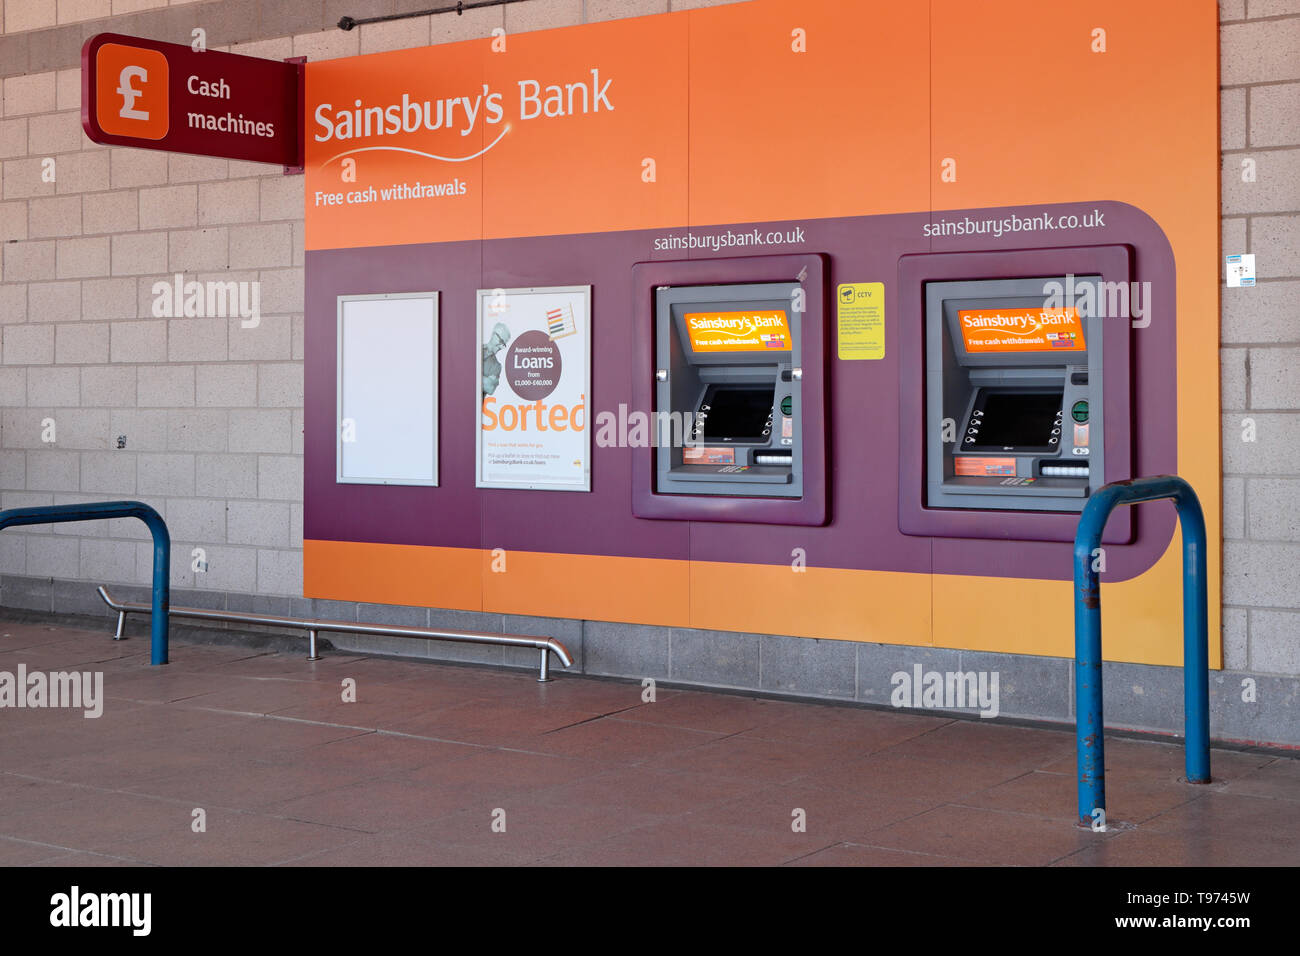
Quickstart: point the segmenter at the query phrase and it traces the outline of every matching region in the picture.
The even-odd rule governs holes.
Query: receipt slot
[[[634,496],[634,512],[640,516],[820,525],[824,520],[824,312],[819,257],[773,257],[784,260],[775,281],[692,281],[694,272],[716,279],[728,273],[721,263],[644,263],[675,274],[647,288],[649,365],[645,370],[654,439],[650,450],[650,483]],[[771,275],[774,264],[758,260],[739,260],[752,267],[761,262]],[[814,277],[806,259],[817,265]]]
[[[902,295],[903,307],[917,310],[917,331],[903,357],[920,374],[904,378],[900,407],[904,434],[916,427],[921,442],[920,457],[901,450],[900,530],[910,534],[1036,540],[1072,540],[1074,525],[1090,494],[1108,482],[1129,478],[1131,421],[1130,392],[1130,317],[1106,311],[1116,289],[1129,285],[1129,258],[1126,246],[1002,253],[905,257],[899,272],[912,296]],[[1110,542],[1131,540],[1130,523],[1113,530]]]

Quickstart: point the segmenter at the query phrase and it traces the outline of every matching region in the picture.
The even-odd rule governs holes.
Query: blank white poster
[[[437,485],[438,357],[438,293],[416,293],[338,297],[338,404],[337,483],[370,483],[404,485]]]

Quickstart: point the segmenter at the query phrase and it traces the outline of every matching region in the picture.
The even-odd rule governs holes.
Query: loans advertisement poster
[[[479,388],[476,487],[590,491],[590,432],[588,428],[590,381],[590,286],[567,287],[478,290],[477,301],[479,357]]]

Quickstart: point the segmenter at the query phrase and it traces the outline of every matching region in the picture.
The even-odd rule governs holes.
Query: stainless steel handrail
[[[172,606],[168,612],[171,616],[241,623],[253,625],[280,626],[307,630],[309,639],[309,661],[320,660],[317,650],[317,635],[320,631],[441,640],[455,642],[537,648],[541,653],[539,682],[550,681],[548,652],[553,652],[567,668],[573,664],[571,655],[562,643],[551,638],[417,627],[289,617],[276,615],[212,610]],[[118,614],[114,640],[123,640],[126,613],[149,613],[153,609],[147,604],[114,600],[104,586],[98,586],[97,592],[106,605]]]

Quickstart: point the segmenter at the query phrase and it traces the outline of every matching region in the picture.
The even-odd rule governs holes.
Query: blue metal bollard
[[[1170,498],[1177,508],[1183,539],[1183,586],[1185,769],[1188,783],[1210,782],[1208,691],[1208,619],[1207,544],[1204,517],[1199,501],[1189,484],[1178,476],[1159,476],[1109,484],[1092,494],[1081,515],[1074,546],[1076,727],[1078,776],[1078,817],[1080,826],[1091,826],[1095,808],[1105,809],[1105,784],[1100,581],[1094,566],[1094,554],[1109,516],[1117,506]]]
[[[136,517],[144,522],[152,534],[154,543],[151,624],[151,665],[162,665],[168,663],[169,641],[169,597],[170,537],[165,522],[155,509],[140,501],[112,501],[0,510],[0,530],[9,526],[82,521],[123,517]]]

